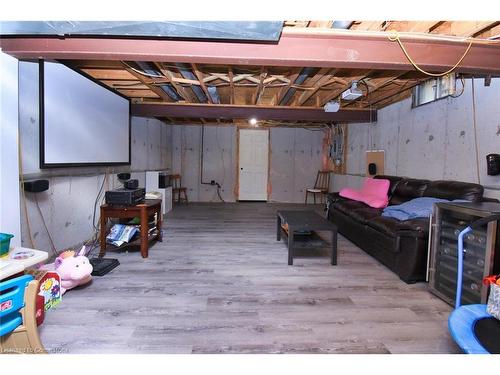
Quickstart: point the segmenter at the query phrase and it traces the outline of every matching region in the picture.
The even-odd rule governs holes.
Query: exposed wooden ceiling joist
[[[254,117],[258,119],[267,120],[278,120],[340,122],[344,121],[361,123],[372,121],[376,121],[376,111],[372,111],[367,109],[343,110],[333,113],[328,113],[321,109],[306,107],[287,107],[265,106],[253,106],[223,105],[181,104],[146,103],[142,104],[132,104],[132,114],[137,116],[152,117],[193,117],[211,119],[236,119],[234,118],[246,119]]]
[[[260,97],[262,93],[264,81],[267,75],[267,68],[263,66],[264,67],[261,67],[259,82],[255,94],[254,92],[253,100],[252,101],[254,105],[258,104]]]
[[[157,96],[168,102],[172,101],[172,100],[161,88],[151,84],[152,83],[147,83],[148,78],[145,76],[135,71],[125,63],[123,63],[125,70],[144,84],[156,95],[152,97]],[[136,97],[136,95],[131,95],[132,91],[133,90],[129,90],[125,91],[128,92],[130,97]],[[150,97],[152,96],[144,95],[141,97]],[[123,90],[120,91],[124,92]]]
[[[181,96],[183,100],[190,102],[197,102],[195,96],[191,91],[186,88],[182,87],[178,82],[173,79],[175,78],[174,74],[161,63],[159,62],[155,62],[154,64],[161,72],[170,82],[175,89],[177,93]]]
[[[199,81],[202,89],[206,96],[209,103],[213,103],[212,97],[211,96],[205,84],[203,75],[196,64],[192,63],[191,66],[191,67]]]
[[[328,84],[334,76],[338,69],[333,69],[323,68],[312,78],[308,82],[308,84],[313,85],[315,89],[303,92],[291,105],[302,105],[312,96],[324,85]]]
[[[228,69],[228,73],[230,88],[230,104],[235,104],[235,96],[234,79],[234,75],[233,70],[231,66],[229,66]]]

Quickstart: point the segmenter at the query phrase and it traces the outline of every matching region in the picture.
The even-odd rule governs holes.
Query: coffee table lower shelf
[[[331,257],[331,265],[336,265],[336,249],[333,249],[332,243],[330,243],[322,238],[316,231],[311,231],[307,234],[303,233],[294,233],[294,237],[292,243],[292,251],[290,251],[290,244],[288,230],[281,226],[281,236],[288,249],[288,265],[293,265],[293,259],[298,258]]]

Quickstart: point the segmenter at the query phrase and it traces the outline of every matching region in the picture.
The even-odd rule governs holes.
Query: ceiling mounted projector
[[[324,106],[324,111],[327,112],[338,112],[340,108],[340,104],[339,101],[328,101]]]
[[[363,92],[359,89],[357,87],[357,81],[353,81],[350,88],[345,91],[341,94],[341,98],[344,100],[350,101],[355,100],[362,96],[363,96]]]

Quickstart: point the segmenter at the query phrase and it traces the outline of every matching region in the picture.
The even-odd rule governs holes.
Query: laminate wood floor
[[[164,224],[164,242],[151,246],[148,259],[142,259],[138,251],[108,251],[106,258],[119,258],[120,266],[103,277],[95,277],[90,285],[67,292],[58,308],[47,312],[46,319],[40,330],[42,341],[49,351],[55,353],[455,353],[457,349],[447,331],[447,318],[452,308],[428,292],[426,283],[408,285],[374,259],[339,235],[338,244],[338,266],[331,266],[328,257],[295,259],[293,266],[287,266],[287,249],[283,242],[275,241],[276,209],[302,209],[305,205],[250,203],[203,204],[177,205],[166,217]]]

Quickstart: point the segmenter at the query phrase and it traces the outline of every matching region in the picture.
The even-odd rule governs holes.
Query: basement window
[[[455,93],[455,76],[453,72],[442,77],[437,78],[429,80],[419,85],[414,87],[412,94],[412,107],[417,107],[421,105],[425,104],[447,97]]]

